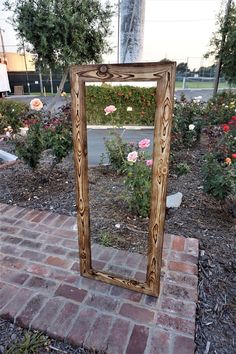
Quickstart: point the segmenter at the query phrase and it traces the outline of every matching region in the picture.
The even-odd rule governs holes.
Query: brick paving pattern
[[[1,267],[0,290],[0,316],[24,327],[36,329],[46,332],[52,337],[62,339],[76,346],[81,344],[101,350],[105,350],[107,354],[193,354],[195,349],[194,339],[195,327],[195,313],[197,298],[198,250],[198,240],[165,234],[163,260],[161,294],[157,298],[80,277],[76,233],[73,229],[75,218],[64,215],[0,204]],[[103,247],[95,243],[92,249],[95,268],[114,271],[120,274],[144,280],[145,274],[146,257],[139,254]]]

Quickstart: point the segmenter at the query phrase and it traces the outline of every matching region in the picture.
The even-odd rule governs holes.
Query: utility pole
[[[219,82],[222,65],[222,53],[224,49],[226,37],[226,28],[228,20],[230,10],[231,6],[232,0],[228,0],[228,2],[226,8],[224,20],[222,37],[221,42],[219,53],[219,57],[218,62],[216,68],[215,80],[214,84],[213,97],[215,97],[217,93],[218,89]]]
[[[30,85],[28,71],[27,61],[26,57],[26,53],[25,48],[24,41],[22,41],[23,53],[25,66],[26,74],[27,85],[28,91],[29,96],[31,93],[30,89]]]
[[[120,61],[120,0],[118,0],[118,21],[117,19],[118,23],[118,29],[117,44],[117,63],[121,62]]]
[[[0,29],[0,35],[2,47],[3,54],[4,64],[8,65],[7,64],[7,61],[5,48],[4,41],[3,37],[2,32],[5,32],[5,30],[1,28]]]

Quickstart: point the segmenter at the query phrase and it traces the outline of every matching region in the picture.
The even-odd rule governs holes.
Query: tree
[[[236,83],[236,6],[234,2],[228,1],[225,15],[220,15],[217,23],[218,29],[214,34],[210,42],[210,49],[205,57],[214,56],[215,60],[219,62],[219,68],[227,81],[230,83]]]
[[[179,74],[184,74],[188,72],[189,72],[188,65],[187,63],[182,62],[178,64],[176,68],[176,72]]]
[[[20,40],[27,44],[27,50],[35,55],[37,65],[42,68],[48,67],[52,69],[60,67],[64,69],[64,81],[66,80],[69,65],[74,64],[79,64],[96,62],[100,62],[102,54],[108,52],[110,48],[107,41],[107,37],[111,34],[110,27],[111,18],[113,14],[112,6],[107,2],[103,7],[99,0],[6,0],[5,6],[13,11],[13,20],[12,22]],[[63,85],[59,88],[63,90]]]

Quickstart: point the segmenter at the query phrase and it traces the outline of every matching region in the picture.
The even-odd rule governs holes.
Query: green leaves
[[[112,7],[108,4],[102,5],[99,0],[34,0],[17,0],[16,2],[10,1],[4,5],[12,9],[14,14],[12,22],[20,40],[30,44],[31,48],[31,52],[37,55],[37,61],[41,67],[47,67],[54,68],[59,66],[64,67],[74,64],[97,62],[100,60],[102,54],[108,51],[110,48],[107,41],[107,36],[111,34],[110,27],[111,17],[113,13]]]

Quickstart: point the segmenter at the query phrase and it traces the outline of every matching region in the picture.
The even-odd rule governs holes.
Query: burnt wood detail
[[[76,175],[77,209],[77,219],[79,238],[80,271],[82,276],[99,280],[109,284],[117,285],[132,290],[158,297],[160,290],[161,264],[162,256],[166,203],[167,181],[169,161],[172,115],[174,96],[174,90],[176,63],[174,62],[164,61],[155,63],[115,64],[88,65],[72,66],[70,72],[71,82],[72,118],[75,169]],[[156,98],[156,105],[154,125],[154,137],[151,199],[149,228],[146,282],[140,282],[133,279],[124,278],[111,273],[107,273],[93,269],[91,257],[90,226],[88,172],[87,143],[87,130],[85,104],[85,82],[118,82],[120,81],[124,82],[141,81],[157,81]]]

